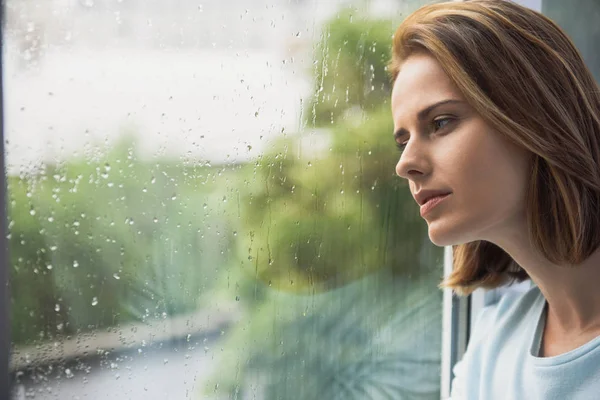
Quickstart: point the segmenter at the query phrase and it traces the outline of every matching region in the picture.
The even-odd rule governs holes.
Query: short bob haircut
[[[445,2],[424,6],[407,17],[394,34],[392,54],[389,69],[394,82],[404,60],[414,52],[424,51],[436,58],[446,73],[463,94],[466,100],[492,128],[531,153],[531,168],[527,192],[527,222],[531,243],[552,263],[575,267],[591,255],[600,245],[600,96],[598,86],[575,46],[561,29],[544,15],[506,0],[473,0],[461,2]],[[451,288],[461,295],[469,294],[478,287],[493,288],[512,281],[521,281],[528,278],[527,273],[500,247],[484,240],[453,246],[454,270],[439,286]]]

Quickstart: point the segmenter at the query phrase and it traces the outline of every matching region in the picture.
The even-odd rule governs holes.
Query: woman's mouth
[[[449,194],[445,194],[432,197],[428,199],[425,203],[420,206],[420,213],[422,217],[423,217],[432,210],[438,205],[446,199],[451,193],[447,193]]]

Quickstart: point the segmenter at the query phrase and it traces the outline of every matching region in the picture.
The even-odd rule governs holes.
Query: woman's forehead
[[[440,100],[444,97],[457,97],[460,93],[438,62],[432,56],[419,54],[409,56],[401,66],[399,73],[394,83],[392,91],[392,108],[403,107],[409,104],[422,103],[422,105]]]

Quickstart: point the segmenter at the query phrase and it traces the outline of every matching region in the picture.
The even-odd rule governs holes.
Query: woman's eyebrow
[[[437,102],[430,105],[418,112],[417,117],[419,121],[425,120],[428,114],[436,108],[443,105],[451,104],[464,103],[463,101],[455,99],[448,99],[442,100]],[[394,139],[396,140],[405,135],[409,132],[404,128],[399,128],[394,134]]]

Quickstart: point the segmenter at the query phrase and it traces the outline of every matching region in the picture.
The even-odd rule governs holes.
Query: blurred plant
[[[377,269],[389,269],[399,274],[409,275],[424,267],[418,263],[420,250],[426,238],[426,226],[419,216],[417,207],[405,186],[393,172],[397,154],[391,133],[393,128],[387,107],[383,107],[358,122],[345,121],[333,127],[331,150],[325,157],[295,158],[290,150],[297,147],[291,139],[276,146],[275,155],[265,155],[255,168],[253,179],[247,181],[243,194],[244,214],[241,231],[247,235],[240,241],[242,257],[248,260],[253,274],[265,283],[270,282],[283,290],[301,291],[324,290],[346,284]]]
[[[203,391],[201,398],[234,399],[256,398],[261,400],[282,399],[299,399],[306,400],[329,399],[351,400],[356,399],[439,399],[439,382],[441,359],[441,292],[431,288],[439,277],[431,272],[412,279],[400,278],[389,271],[379,272],[343,287],[319,294],[301,295],[269,290],[266,301],[254,308],[222,344],[219,368],[211,378],[202,384]]]
[[[386,101],[389,96],[391,85],[386,66],[391,57],[390,46],[395,21],[379,19],[375,20],[367,18],[355,9],[347,8],[342,10],[322,28],[321,40],[315,47],[314,60],[314,94],[305,113],[309,122],[316,126],[329,126],[337,122],[348,114],[352,115],[373,110]]]
[[[13,342],[19,344],[111,326],[131,321],[142,321],[189,312],[197,309],[202,296],[212,288],[218,275],[217,266],[226,266],[230,261],[233,236],[222,210],[222,201],[213,191],[219,168],[143,163],[134,154],[135,143],[126,138],[105,157],[95,160],[73,160],[63,165],[46,166],[38,175],[8,178],[12,324]]]

